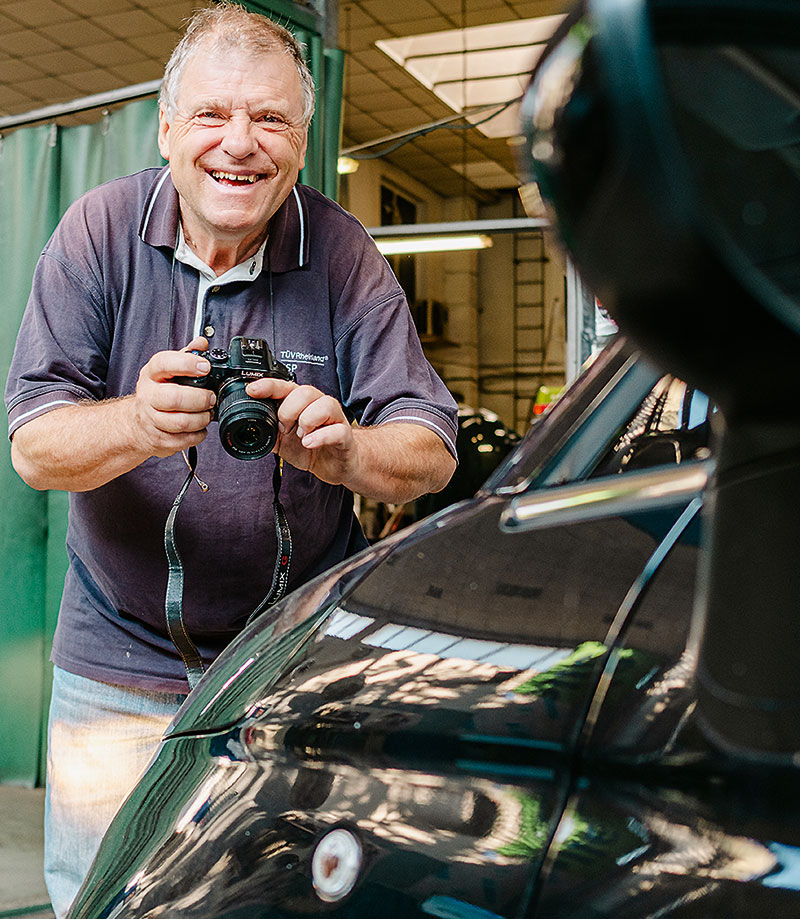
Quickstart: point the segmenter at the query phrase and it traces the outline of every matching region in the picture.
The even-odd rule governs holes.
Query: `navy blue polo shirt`
[[[340,400],[348,416],[364,426],[406,420],[434,430],[455,456],[456,405],[424,357],[401,288],[359,221],[311,187],[296,186],[271,221],[266,247],[253,258],[216,279],[180,244],[178,197],[167,166],[110,182],[87,193],[68,210],[40,258],[9,374],[6,395],[10,434],[29,420],[65,404],[123,396],[134,392],[140,369],[157,350],[182,348],[199,333],[209,335],[212,346],[226,348],[234,335],[263,338],[303,384],[310,384]],[[164,612],[167,565],[163,543],[165,519],[188,471],[181,453],[168,458],[153,458],[98,489],[71,494],[67,543],[69,566],[53,648],[53,662],[70,672],[123,685],[179,691],[187,688],[182,663],[167,635]],[[216,423],[198,449],[198,476],[210,486],[207,493],[192,484],[177,515],[176,540],[185,568],[184,619],[207,664],[233,638],[270,587],[276,551],[272,499],[273,455],[254,461],[236,460],[221,448]],[[290,587],[301,584],[364,545],[349,491],[286,465],[281,495],[294,539]]]

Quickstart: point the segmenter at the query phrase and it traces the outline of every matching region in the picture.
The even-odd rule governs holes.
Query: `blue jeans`
[[[49,719],[48,739],[44,869],[46,883],[56,917],[64,917],[89,869],[108,825],[157,750],[163,733],[185,698],[182,694],[139,690],[99,682],[72,674],[55,667]]]

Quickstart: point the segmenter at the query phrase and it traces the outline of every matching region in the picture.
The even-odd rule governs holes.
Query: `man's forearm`
[[[425,493],[441,491],[450,479],[456,467],[456,462],[437,435],[422,425],[398,422],[354,429],[353,435],[357,445],[358,463],[344,484],[353,491],[365,497],[389,503],[402,503],[414,500]]]
[[[14,433],[11,446],[12,464],[23,480],[36,490],[53,489],[71,491],[85,491],[98,487],[136,467],[149,456],[148,450],[134,436],[133,425],[132,396],[96,403],[89,402],[55,409],[25,424]]]
[[[84,491],[99,487],[136,467],[151,456],[168,457],[205,439],[215,395],[208,388],[178,385],[172,379],[179,376],[201,376],[209,370],[209,362],[193,353],[191,349],[208,347],[205,339],[197,338],[183,351],[166,351],[155,354],[141,370],[135,393],[129,396],[97,402],[87,402],[56,409],[30,421],[17,429],[12,438],[12,461],[18,474],[33,488]]]

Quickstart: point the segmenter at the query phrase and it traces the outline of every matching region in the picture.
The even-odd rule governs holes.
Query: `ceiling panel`
[[[390,58],[392,77],[388,77],[386,60],[381,63],[375,41],[394,40],[398,45],[400,39],[448,29],[461,29],[498,23],[510,23],[514,34],[513,21],[564,13],[567,4],[550,0],[527,0],[521,3],[491,0],[424,0],[437,8],[436,22],[445,24],[432,28],[430,18],[408,15],[408,5],[390,0],[350,0],[340,8],[339,25],[340,46],[348,52],[347,65],[355,75],[351,88],[348,83],[348,69],[345,76],[344,147],[352,148],[380,140],[363,129],[363,122],[350,118],[353,110],[370,111],[378,123],[386,124],[388,120],[379,110],[382,105],[386,111],[403,108],[405,100],[411,100],[421,109],[417,129],[453,114],[453,109],[439,102],[432,88],[437,80],[419,81],[407,75],[399,60]],[[514,188],[516,167],[506,136],[487,138],[476,127],[464,132],[441,127],[386,155],[392,163],[413,173],[418,180],[445,194],[459,195],[468,192],[486,201],[496,190]],[[451,81],[442,92],[455,106],[466,99],[467,104],[479,104],[485,96]],[[426,151],[448,166],[444,174],[418,170],[418,151]],[[486,130],[497,129],[505,136],[514,130],[515,110],[486,123]],[[521,74],[500,89],[514,98],[527,83],[527,74]],[[370,97],[367,73],[381,73],[384,88]],[[351,28],[356,23],[362,24],[372,18],[384,33],[378,40],[376,28]],[[445,42],[436,35],[430,40],[432,49]],[[447,74],[451,80],[460,68],[457,63]],[[353,153],[356,157],[369,153],[378,146]],[[534,61],[537,52],[531,48],[529,56]],[[385,90],[388,83],[395,95]]]

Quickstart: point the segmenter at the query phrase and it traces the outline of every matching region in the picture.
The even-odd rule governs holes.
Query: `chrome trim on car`
[[[706,460],[663,469],[635,472],[595,479],[591,481],[518,496],[510,501],[500,518],[500,529],[507,532],[525,532],[545,526],[549,527],[608,516],[628,514],[639,511],[647,511],[674,505],[682,499],[689,501],[704,490],[713,471],[713,461]]]

